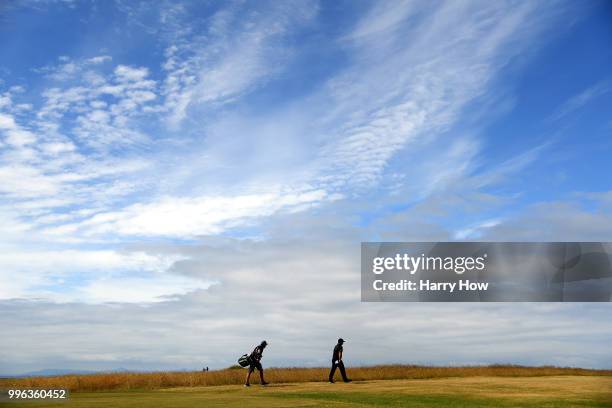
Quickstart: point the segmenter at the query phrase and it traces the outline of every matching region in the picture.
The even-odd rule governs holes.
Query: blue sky
[[[452,353],[451,334],[436,339],[449,353],[423,353],[418,361],[442,363],[521,362],[611,367],[605,346],[612,337],[608,305],[542,305],[462,306],[457,309],[476,314],[459,327],[446,316],[455,307],[359,305],[358,243],[364,240],[612,240],[612,190],[610,183],[612,80],[612,10],[607,2],[382,2],[241,2],[38,1],[4,1],[0,13],[0,287],[0,322],[15,327],[14,338],[3,339],[0,372],[16,372],[53,366],[92,368],[191,367],[199,336],[215,337],[208,328],[222,328],[227,336],[210,346],[209,366],[229,366],[225,343],[251,344],[238,329],[253,323],[251,314],[267,317],[260,334],[279,338],[276,364],[285,364],[282,346],[310,331],[314,345],[336,336],[334,326],[364,340],[355,344],[356,359],[367,364],[385,359],[370,351],[371,327],[349,323],[383,313],[392,328],[393,314],[413,308],[420,317],[396,333],[398,342],[387,346],[403,361],[416,361],[412,354],[395,353],[416,327],[421,331],[436,321],[466,338],[498,339],[517,321],[532,330],[527,355],[511,340],[484,354]],[[155,333],[158,340],[140,350],[100,333],[74,314],[80,311],[94,315],[95,327],[116,333],[137,327],[127,339],[138,345]],[[590,331],[591,350],[582,352],[579,337],[567,334],[550,349],[540,347],[565,326]],[[72,355],[39,351],[19,340],[29,336],[72,347]],[[158,334],[157,320],[143,317],[142,309],[155,309],[167,330]],[[188,339],[172,357],[163,352],[178,338]],[[87,339],[88,346],[71,344],[74,338]],[[299,363],[319,364],[319,357]],[[192,330],[176,322],[185,318]],[[61,321],[63,332],[51,329]],[[126,320],[115,319],[118,308]]]

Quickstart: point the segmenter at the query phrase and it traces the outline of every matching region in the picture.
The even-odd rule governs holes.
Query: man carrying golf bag
[[[250,386],[250,376],[256,368],[259,372],[260,380],[260,385],[264,386],[268,384],[264,379],[263,369],[260,361],[264,350],[268,343],[265,340],[260,343],[260,345],[256,346],[248,358],[249,366],[245,384],[244,383],[245,388]]]

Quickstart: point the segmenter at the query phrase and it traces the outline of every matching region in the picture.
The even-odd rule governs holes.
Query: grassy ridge
[[[182,387],[153,390],[124,390],[97,392],[81,392],[71,394],[68,400],[61,403],[54,401],[10,402],[0,403],[4,407],[9,408],[100,408],[104,407],[121,408],[191,408],[195,407],[218,408],[284,408],[288,407],[397,408],[409,407],[416,408],[605,408],[612,407],[612,376],[565,376],[515,377],[455,377],[401,380],[357,381],[350,384],[331,384],[320,382],[273,384],[267,387],[257,387],[245,388],[233,385],[198,387]]]
[[[0,388],[12,387],[44,389],[68,389],[73,392],[121,390],[150,390],[175,387],[189,387],[231,385],[243,384],[246,370],[227,369],[205,372],[163,372],[141,373],[107,373],[84,375],[70,375],[50,377],[36,377],[0,380]],[[380,366],[348,368],[349,377],[356,380],[427,379],[461,377],[528,377],[551,376],[612,376],[612,370],[593,370],[576,368],[544,367],[530,367],[507,365],[455,367],[434,367],[407,365],[386,365]],[[266,380],[275,383],[297,383],[326,381],[329,368],[266,368]],[[258,377],[255,373],[254,383]]]

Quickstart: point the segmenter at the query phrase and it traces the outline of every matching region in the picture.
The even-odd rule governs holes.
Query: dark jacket
[[[341,343],[337,343],[333,350],[333,352],[332,361],[336,361],[340,359],[340,355],[343,351],[343,347]]]
[[[255,362],[259,362],[261,360],[263,352],[263,348],[260,346],[256,346],[250,355],[250,359]]]

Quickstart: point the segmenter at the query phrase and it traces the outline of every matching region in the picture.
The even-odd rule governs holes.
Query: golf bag
[[[238,364],[242,367],[246,367],[250,365],[250,359],[248,355],[247,354],[243,354],[238,360]]]

